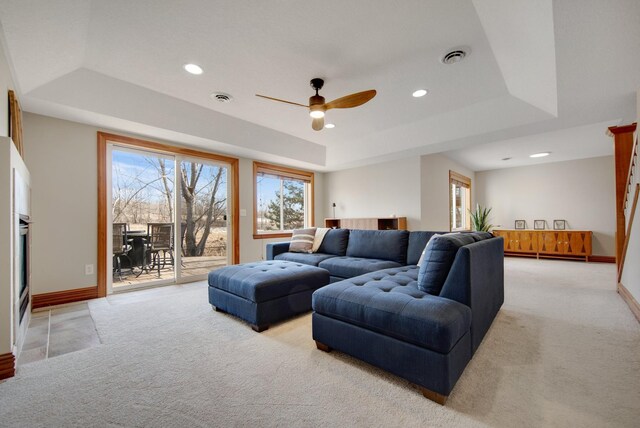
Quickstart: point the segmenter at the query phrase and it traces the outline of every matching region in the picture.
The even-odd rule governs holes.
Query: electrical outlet
[[[92,264],[86,264],[85,267],[85,275],[92,275],[94,272],[94,265]]]

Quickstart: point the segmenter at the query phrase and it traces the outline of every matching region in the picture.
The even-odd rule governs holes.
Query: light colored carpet
[[[640,415],[640,327],[614,289],[614,265],[507,258],[506,263],[506,301],[491,330],[443,407],[427,400],[408,383],[337,352],[328,354],[317,350],[311,338],[311,319],[309,314],[278,325],[259,335],[234,318],[210,310],[205,283],[133,293],[92,301],[90,307],[103,345],[22,366],[15,378],[0,384],[0,425],[13,427],[166,426],[444,426],[567,427],[638,426]]]

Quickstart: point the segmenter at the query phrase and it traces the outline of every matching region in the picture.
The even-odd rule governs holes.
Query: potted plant
[[[489,223],[489,215],[492,209],[490,208],[483,207],[478,204],[477,203],[475,212],[469,210],[471,217],[472,226],[473,230],[480,231],[485,231],[489,232],[493,225]]]

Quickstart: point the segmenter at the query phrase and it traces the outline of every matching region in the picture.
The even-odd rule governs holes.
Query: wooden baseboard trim
[[[49,306],[71,303],[91,299],[98,297],[98,288],[95,286],[83,288],[47,293],[37,294],[32,296],[32,309],[36,309]]]
[[[593,256],[589,256],[589,262],[610,263],[616,263],[616,259],[615,256],[609,256],[591,255]]]
[[[14,354],[10,352],[11,353],[0,354],[0,380],[6,379],[15,376],[15,358]]]
[[[639,323],[640,321],[640,305],[634,297],[629,291],[622,283],[618,283],[617,291],[625,302],[626,302],[632,312],[635,316]]]

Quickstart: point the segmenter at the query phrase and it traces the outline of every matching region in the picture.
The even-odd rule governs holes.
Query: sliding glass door
[[[110,144],[108,148],[108,197],[110,204],[108,227],[110,240],[107,253],[111,261],[111,278],[109,290],[114,291],[191,281],[205,278],[209,271],[230,264],[229,249],[231,241],[228,212],[230,191],[229,165],[198,158],[189,158],[148,150]]]
[[[229,167],[225,165],[206,162],[202,160],[181,160],[179,172],[180,192],[180,243],[182,262],[180,266],[180,277],[185,278],[205,275],[214,268],[221,267],[229,264],[228,251],[230,239],[228,224]]]

